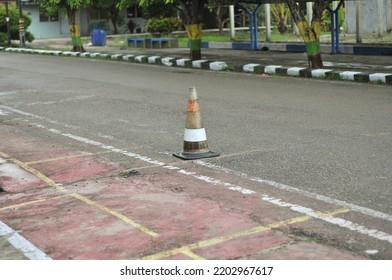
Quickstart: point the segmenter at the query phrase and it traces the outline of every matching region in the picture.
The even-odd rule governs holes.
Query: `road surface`
[[[259,194],[263,200],[279,208],[305,214],[309,208],[318,211],[320,205],[328,204],[340,209],[351,209],[342,220],[324,221],[331,228],[326,242],[372,258],[392,259],[392,94],[389,86],[281,77],[259,76],[235,73],[224,73],[102,60],[38,56],[2,53],[0,57],[0,119],[3,126],[14,127],[34,137],[51,141],[54,145],[69,146],[81,150],[102,150],[100,157],[118,163],[124,170],[148,168],[154,161],[184,166],[190,170],[198,170],[202,175],[214,173],[221,182],[227,182]],[[221,157],[182,163],[171,154],[181,151],[189,87],[196,87],[201,106],[201,111],[210,149],[221,153]],[[145,158],[136,163],[114,149],[125,149]],[[317,229],[310,227],[303,235],[317,239]],[[336,226],[345,229],[331,238]]]

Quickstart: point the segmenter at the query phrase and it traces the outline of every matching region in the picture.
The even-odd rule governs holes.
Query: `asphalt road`
[[[317,205],[317,199],[339,203],[347,203],[360,211],[374,213],[367,218],[371,220],[376,216],[387,217],[382,229],[392,234],[392,93],[389,86],[293,78],[260,76],[234,73],[217,73],[208,71],[174,68],[113,61],[11,54],[2,53],[0,57],[0,117],[5,119],[10,117],[29,118],[42,125],[102,142],[115,147],[127,147],[152,158],[175,162],[170,153],[181,151],[189,87],[196,87],[201,105],[202,116],[210,148],[221,153],[221,157],[188,163],[214,169],[234,177],[249,180],[253,189],[264,188],[281,189],[302,195],[309,200],[308,205]],[[118,158],[125,165],[125,160]]]

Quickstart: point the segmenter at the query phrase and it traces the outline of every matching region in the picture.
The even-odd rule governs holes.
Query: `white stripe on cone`
[[[204,128],[196,129],[189,129],[185,128],[184,135],[184,141],[191,142],[200,142],[205,141],[207,140],[206,135],[205,129]]]

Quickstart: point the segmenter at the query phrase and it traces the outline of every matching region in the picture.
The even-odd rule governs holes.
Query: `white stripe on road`
[[[247,174],[229,169],[221,166],[205,162],[197,159],[194,163],[212,169],[224,172],[229,174],[233,174],[240,177],[253,181],[267,185],[286,191],[299,194],[305,196],[321,201],[343,207],[351,209],[353,211],[361,213],[372,217],[386,220],[392,223],[392,216],[388,214],[371,209],[354,204],[311,192],[280,183],[265,179],[257,177],[250,176]]]
[[[262,195],[262,200],[273,204],[281,207],[288,208],[293,211],[304,214],[316,219],[322,220],[331,224],[333,224],[343,228],[346,228],[359,233],[381,240],[387,241],[392,244],[392,235],[388,234],[384,232],[373,229],[369,229],[363,226],[344,219],[331,216],[324,216],[319,214],[311,208],[304,207],[300,205],[285,202],[280,199],[274,198],[267,195]]]
[[[0,221],[0,237],[4,237],[13,247],[21,251],[28,259],[35,260],[50,260],[52,259],[43,252],[36,247],[17,232],[4,223]]]

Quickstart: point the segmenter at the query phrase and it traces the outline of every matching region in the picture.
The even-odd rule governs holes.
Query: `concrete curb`
[[[0,51],[26,53],[47,55],[66,56],[93,58],[109,59],[114,60],[120,60],[138,63],[158,64],[161,65],[203,69],[217,71],[225,71],[230,70],[226,62],[219,61],[215,61],[199,60],[193,61],[189,59],[184,58],[162,57],[154,55],[133,55],[119,54],[95,53],[85,52],[85,53],[65,51],[60,51],[42,50],[22,48],[0,48]]]
[[[346,71],[342,72],[329,69],[318,69],[312,70],[304,68],[298,67],[292,67],[288,68],[280,66],[275,65],[271,65],[263,66],[259,64],[246,64],[244,65],[236,65],[233,71],[240,72],[252,73],[261,74],[273,74],[278,75],[298,77],[313,78],[323,79],[338,80],[345,80],[361,82],[367,82],[383,84],[392,85],[392,74],[388,73],[364,73],[360,72]]]
[[[42,50],[23,48],[5,48],[1,47],[0,51],[25,53],[47,55],[80,57],[105,59],[141,63],[163,65],[170,67],[176,66],[177,67],[201,69],[216,71],[225,71],[234,70],[234,72],[238,72],[275,75],[297,77],[337,80],[344,80],[369,83],[392,85],[392,73],[367,73],[347,71],[342,72],[329,69],[320,69],[312,70],[301,67],[284,67],[280,65],[262,65],[253,63],[247,64],[235,65],[233,69],[229,69],[227,63],[222,61],[194,60],[184,58],[164,57],[153,55],[132,55],[120,54],[92,53],[87,52],[85,53],[63,51]]]
[[[339,53],[343,54],[362,55],[392,55],[392,46],[362,46],[345,44],[339,46]],[[271,51],[296,52],[302,53],[306,52],[306,48],[304,43],[294,43],[290,42],[286,43],[282,42],[270,43],[266,42],[262,42],[257,44],[257,48],[260,50],[267,49]],[[218,49],[231,49],[250,50],[250,42],[202,42],[202,48]],[[321,46],[321,53],[331,54],[331,45],[323,44]]]

